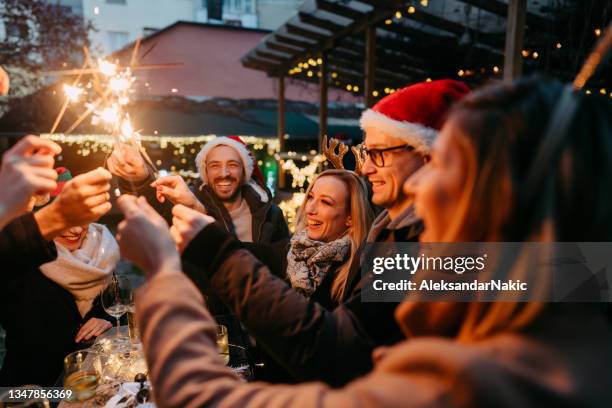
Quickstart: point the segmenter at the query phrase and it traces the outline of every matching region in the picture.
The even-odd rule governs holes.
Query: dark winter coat
[[[260,263],[246,262],[241,250],[244,246],[227,233],[221,225],[215,223],[204,228],[185,250],[183,258],[200,267],[195,271],[185,271],[197,287],[208,286],[217,294],[240,320],[263,348],[294,377],[300,381],[321,380],[333,385],[341,385],[370,371],[372,367],[371,352],[377,346],[393,344],[400,340],[403,336],[394,318],[395,303],[362,303],[361,290],[365,285],[359,267],[359,256],[351,267],[344,302],[331,311],[296,292],[283,280],[271,274],[268,268],[262,268]],[[415,241],[422,228],[420,221],[412,221],[411,225],[396,223],[397,229],[391,232],[396,240]]]
[[[55,244],[47,241],[42,237],[32,214],[27,214],[14,220],[0,232],[0,260],[2,279],[0,290],[0,324],[6,331],[6,354],[0,374],[0,386],[14,386],[28,384],[35,384],[43,386],[52,386],[62,373],[64,356],[87,345],[77,344],[74,340],[82,324],[93,317],[111,319],[103,310],[98,297],[94,302],[92,309],[85,318],[81,317],[72,294],[40,272],[39,266],[55,259],[57,255]]]

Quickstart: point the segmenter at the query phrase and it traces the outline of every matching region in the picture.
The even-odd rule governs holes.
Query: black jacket
[[[71,352],[84,347],[73,341],[82,324],[92,317],[111,319],[103,310],[98,298],[85,318],[81,317],[72,294],[42,274],[39,269],[40,265],[54,260],[57,255],[54,242],[45,242],[31,213],[14,220],[0,232],[0,261],[2,277],[2,284],[0,288],[0,324],[6,331],[6,354],[0,374],[0,386],[14,386],[26,384],[34,384],[51,387],[62,373],[64,357]]]
[[[242,188],[242,197],[246,201],[251,213],[252,223],[253,243],[267,245],[280,243],[285,246],[288,242],[290,234],[282,211],[277,205],[272,202],[272,197],[268,190],[265,188],[266,197],[264,199],[248,184],[244,184]],[[225,230],[235,235],[233,223],[228,211],[209,186],[198,183],[193,191],[197,197],[207,210],[209,214],[224,226]]]
[[[372,369],[371,352],[377,346],[393,344],[404,337],[394,319],[395,303],[361,303],[361,290],[365,285],[359,269],[359,256],[351,267],[347,289],[344,302],[331,311],[296,292],[283,280],[273,275],[267,267],[244,250],[244,246],[227,233],[221,225],[214,224],[207,227],[192,241],[183,254],[184,259],[200,267],[187,273],[197,286],[210,286],[255,337],[260,345],[297,379],[302,381],[321,380],[335,386],[342,385]],[[420,224],[393,232],[397,241],[401,232],[406,233],[404,241],[416,241],[421,230]],[[285,252],[277,256],[287,256]]]

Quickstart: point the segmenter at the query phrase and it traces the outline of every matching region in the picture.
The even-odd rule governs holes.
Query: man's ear
[[[352,217],[350,216],[348,216],[346,223],[347,227],[351,227],[352,225]]]

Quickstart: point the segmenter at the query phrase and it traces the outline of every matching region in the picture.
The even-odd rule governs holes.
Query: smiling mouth
[[[308,222],[308,227],[318,227],[324,224],[320,221],[310,220]]]
[[[61,236],[62,239],[67,242],[72,243],[76,243],[80,240],[81,236]]]
[[[371,181],[372,187],[379,187],[385,184],[385,182],[383,181]]]

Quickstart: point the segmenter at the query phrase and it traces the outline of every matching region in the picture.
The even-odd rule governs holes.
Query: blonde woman
[[[305,200],[298,211],[296,232],[291,240],[287,258],[286,276],[296,291],[328,308],[332,309],[345,298],[345,294],[350,293],[347,289],[350,269],[360,244],[365,240],[373,219],[373,212],[368,201],[366,184],[353,172],[339,169],[323,171],[310,185],[307,190]]]

